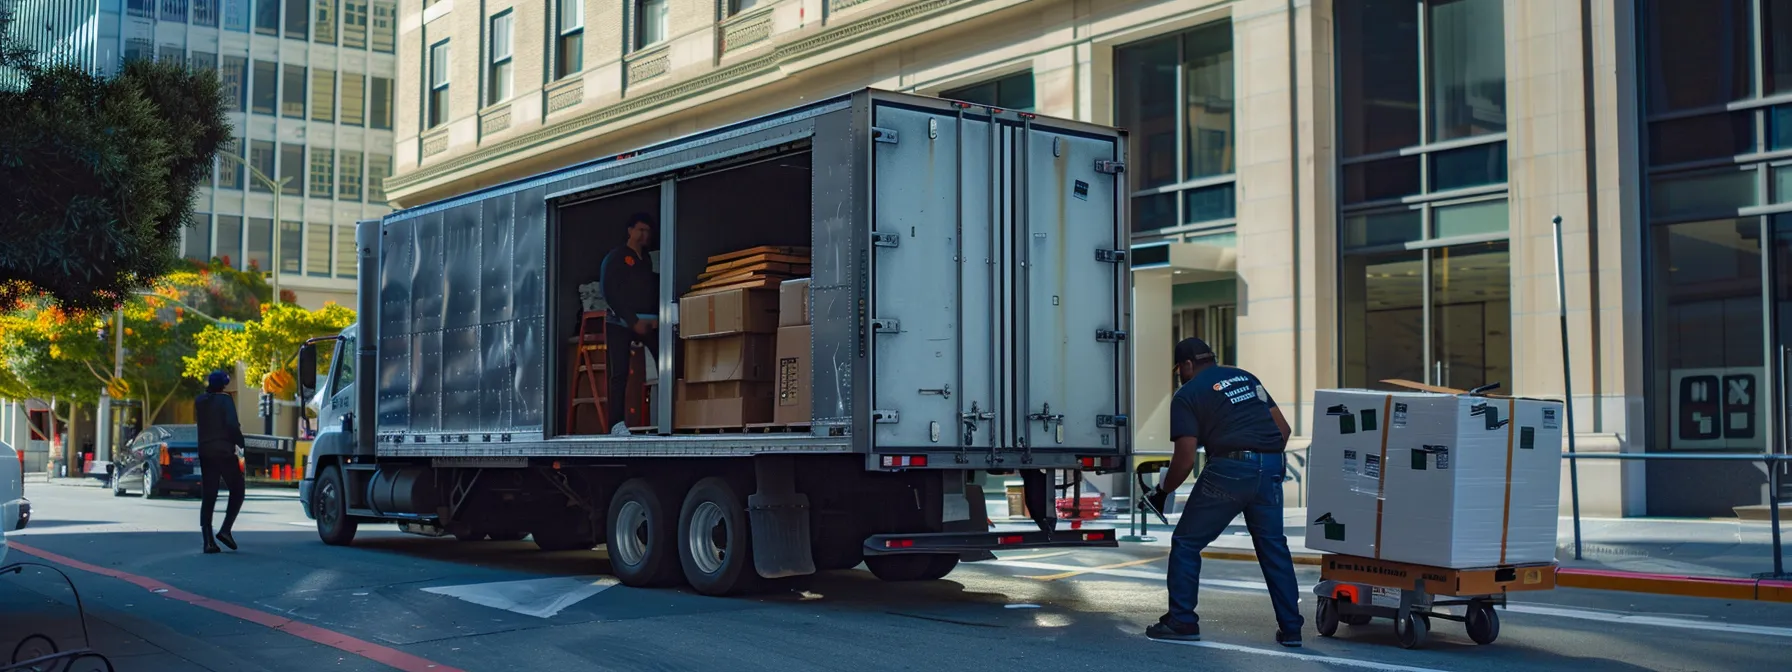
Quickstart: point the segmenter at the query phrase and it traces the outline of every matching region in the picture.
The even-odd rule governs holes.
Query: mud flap
[[[1024,497],[1028,511],[1042,532],[1051,532],[1055,530],[1057,521],[1055,514],[1055,495],[1051,478],[1051,472],[1043,470],[1021,470],[1020,474],[1023,481]]]
[[[794,463],[787,457],[759,457],[755,462],[758,491],[748,497],[747,506],[752,537],[755,571],[764,578],[779,578],[816,573],[811,547],[810,513],[808,498],[794,489]]]
[[[966,519],[958,521],[947,521],[942,525],[945,532],[982,532],[991,529],[982,487],[972,483],[965,483],[962,495],[968,510]],[[985,550],[962,552],[959,557],[962,562],[976,562],[992,560],[997,558],[992,552]],[[949,493],[948,497],[953,496],[958,493]]]

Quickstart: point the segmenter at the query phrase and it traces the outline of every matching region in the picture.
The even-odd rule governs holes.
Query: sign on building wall
[[[1760,450],[1765,430],[1761,425],[1760,387],[1764,380],[1764,369],[1760,367],[1677,369],[1671,371],[1671,449],[1719,449]]]

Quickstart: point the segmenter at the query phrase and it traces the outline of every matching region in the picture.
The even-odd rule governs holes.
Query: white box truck
[[[1114,546],[1113,529],[1059,529],[1051,511],[1058,491],[1090,472],[1121,471],[1130,452],[1130,288],[1124,134],[1116,129],[936,99],[866,90],[398,212],[358,226],[360,324],[300,351],[300,394],[318,410],[320,425],[302,482],[300,498],[326,544],[348,544],[360,523],[395,522],[407,531],[468,539],[532,539],[545,550],[607,547],[613,572],[628,586],[686,582],[705,594],[737,593],[762,578],[865,565],[884,580],[930,580],[999,549]],[[671,381],[679,379],[678,303],[715,255],[756,246],[810,248],[809,426],[759,433],[679,434]],[[567,400],[579,366],[566,349],[581,329],[581,286],[591,283],[636,211],[655,214],[660,303],[657,384],[649,386],[651,427],[632,437],[570,433]],[[1021,474],[1038,530],[992,532],[975,473]],[[327,372],[317,370],[323,348],[333,352]]]

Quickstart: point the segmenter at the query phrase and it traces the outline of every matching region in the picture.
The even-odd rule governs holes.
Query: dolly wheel
[[[1318,600],[1316,627],[1318,634],[1322,637],[1330,638],[1335,635],[1340,623],[1340,606],[1337,598],[1321,597]]]
[[[1492,605],[1484,601],[1474,600],[1468,606],[1465,619],[1466,632],[1474,642],[1481,645],[1491,644],[1498,638],[1500,625],[1498,616]]]
[[[1395,619],[1395,626],[1397,637],[1402,648],[1413,649],[1422,647],[1427,639],[1429,628],[1428,619],[1419,613],[1408,613],[1405,617]]]

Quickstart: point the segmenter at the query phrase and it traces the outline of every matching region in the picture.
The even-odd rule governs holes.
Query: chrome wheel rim
[[[687,533],[689,552],[697,568],[704,574],[715,574],[724,567],[728,555],[729,523],[720,506],[714,502],[707,501],[698,505],[692,513]]]
[[[611,549],[612,559],[628,566],[639,566],[644,561],[649,540],[648,513],[645,505],[637,501],[628,501],[622,505],[617,515],[615,543]]]

